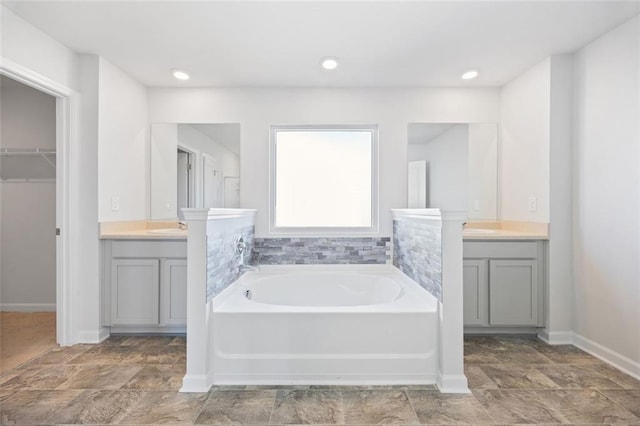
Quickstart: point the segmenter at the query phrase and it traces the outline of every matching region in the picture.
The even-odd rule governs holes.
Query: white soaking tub
[[[213,300],[213,384],[430,384],[435,383],[438,363],[438,301],[396,268],[388,265],[363,265],[297,266],[264,266],[258,271],[247,273]]]

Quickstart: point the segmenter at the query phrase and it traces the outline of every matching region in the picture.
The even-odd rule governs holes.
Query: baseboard
[[[640,363],[633,360],[608,348],[585,337],[574,332],[573,335],[573,344],[577,347],[585,351],[629,375],[639,380],[640,380]]]
[[[208,377],[206,374],[192,375],[186,374],[183,379],[183,385],[179,392],[186,393],[205,393],[209,391],[210,386],[208,383]]]
[[[5,312],[56,312],[56,303],[0,303],[0,311]]]
[[[491,335],[502,334],[521,335],[526,334],[535,335],[539,330],[535,327],[483,327],[466,326],[464,329],[464,335]]]
[[[110,329],[107,327],[101,327],[101,328],[98,335],[99,341],[101,342],[105,340],[110,337]]]
[[[102,327],[97,330],[82,330],[78,331],[77,336],[76,343],[96,344],[101,342],[110,336],[108,327]]]
[[[180,335],[186,333],[186,326],[181,326],[177,325],[175,326],[111,326],[110,329],[111,334],[171,334]]]
[[[368,374],[366,375],[356,374],[348,375],[342,374],[338,375],[328,374],[218,374],[213,377],[213,384],[218,385],[309,385],[329,386],[333,385],[338,386],[370,386],[403,385],[431,385],[436,384],[436,379],[435,375],[423,374],[425,375],[381,375],[377,376]]]
[[[439,374],[437,379],[436,384],[441,393],[450,393],[467,394],[471,393],[468,387],[468,382],[466,376],[463,374],[444,374],[446,375]]]
[[[550,331],[546,329],[540,329],[537,335],[539,339],[543,340],[547,344],[551,345],[572,344],[573,342],[573,332],[569,331]]]

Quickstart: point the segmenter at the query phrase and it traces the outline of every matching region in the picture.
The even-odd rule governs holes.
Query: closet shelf
[[[56,155],[56,149],[44,149],[40,148],[28,149],[20,149],[4,148],[0,148],[0,155],[5,156],[18,155],[16,156],[33,155]]]
[[[0,181],[5,182],[33,182],[50,180],[55,178],[56,162],[56,149],[35,148],[31,149],[15,148],[0,148]]]

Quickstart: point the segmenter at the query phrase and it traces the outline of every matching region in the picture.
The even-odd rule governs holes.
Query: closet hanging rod
[[[0,155],[10,156],[11,155],[21,156],[28,155],[56,155],[56,149],[45,149],[37,148],[29,150],[17,149],[4,148],[0,148]]]

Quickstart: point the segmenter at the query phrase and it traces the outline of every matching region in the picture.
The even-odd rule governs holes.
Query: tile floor
[[[469,395],[442,395],[432,386],[388,387],[324,387],[320,386],[272,387],[260,386],[216,387],[207,394],[178,394],[185,365],[185,341],[183,337],[114,337],[99,345],[81,345],[55,349],[31,362],[0,376],[0,424],[348,424],[358,425],[379,424],[610,424],[640,425],[640,382],[612,368],[572,346],[548,346],[538,340],[524,337],[468,337],[465,341],[466,371],[473,393]]]

